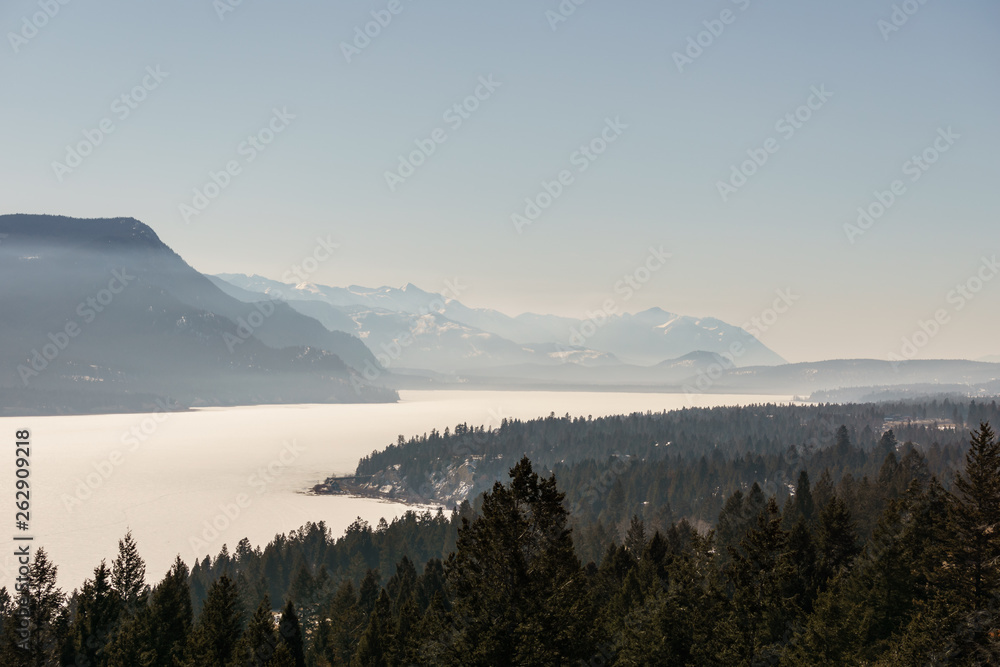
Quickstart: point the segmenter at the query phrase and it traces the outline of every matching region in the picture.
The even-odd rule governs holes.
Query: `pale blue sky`
[[[930,0],[885,40],[877,21],[891,19],[894,3],[887,0],[643,2],[587,1],[553,31],[544,12],[559,9],[558,0],[450,1],[400,0],[402,11],[348,64],[339,46],[390,2],[244,1],[221,21],[211,0],[178,0],[168,3],[71,0],[15,52],[10,40],[39,9],[38,0],[12,0],[0,6],[0,75],[6,95],[0,111],[0,179],[4,211],[135,217],[151,225],[183,257],[203,272],[254,272],[276,278],[313,251],[317,236],[331,237],[341,249],[312,276],[317,283],[400,286],[409,281],[434,292],[458,277],[464,303],[516,313],[527,311],[582,315],[615,296],[614,283],[644,262],[651,244],[674,255],[622,308],[633,312],[652,306],[741,324],[769,307],[778,288],[789,288],[801,298],[760,339],[790,360],[887,356],[941,307],[950,319],[916,356],[923,358],[999,355],[1000,280],[990,281],[960,311],[946,298],[956,283],[965,282],[998,249],[996,184],[1000,151],[1000,4],[986,0]],[[518,234],[510,218],[564,168],[575,180],[539,219]],[[186,224],[178,208],[232,159],[242,171],[206,210]],[[393,193],[383,174],[438,127],[448,139]],[[716,184],[771,136],[781,148],[725,203]],[[907,190],[869,230],[849,243],[843,227],[897,178]],[[106,117],[116,129],[60,183],[51,165]],[[616,116],[629,127],[581,174],[570,157]],[[726,9],[733,20],[681,73],[672,56]],[[237,147],[269,122],[276,107],[296,116],[251,164]],[[902,169],[948,127],[961,136],[916,183]],[[442,116],[490,75],[502,85],[455,130]],[[149,66],[170,74],[122,121],[111,103],[141,83]],[[814,85],[834,94],[788,139],[774,123],[806,102]]]

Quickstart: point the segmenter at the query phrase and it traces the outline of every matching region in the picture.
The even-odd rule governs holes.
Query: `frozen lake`
[[[14,536],[15,431],[26,428],[31,431],[31,532],[35,547],[43,546],[59,567],[59,585],[68,592],[82,584],[103,557],[110,562],[117,552],[117,542],[130,527],[147,564],[147,581],[158,582],[178,553],[189,565],[197,558],[217,554],[224,543],[232,550],[242,536],[262,547],[278,533],[288,532],[310,521],[325,521],[337,535],[359,516],[372,524],[403,514],[408,506],[361,498],[304,495],[303,491],[334,473],[352,474],[360,457],[395,442],[398,435],[410,436],[463,423],[497,426],[504,417],[524,419],[548,415],[599,416],[640,411],[790,401],[790,396],[657,394],[637,393],[485,391],[404,391],[398,404],[265,406],[198,410],[183,413],[0,418],[0,437],[7,439],[9,455],[0,460],[0,487],[9,499],[9,536]],[[0,584],[11,589],[16,572],[11,537],[0,563]]]

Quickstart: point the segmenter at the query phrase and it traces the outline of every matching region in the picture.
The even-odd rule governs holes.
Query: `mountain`
[[[323,402],[395,400],[395,393],[364,383],[358,371],[378,362],[364,344],[349,333],[333,331],[281,302],[262,298],[246,303],[226,294],[169,248],[148,226],[129,218],[85,220],[41,215],[0,215],[0,308],[7,314],[0,325],[0,390],[7,410],[42,405],[53,411],[72,411],[95,403],[132,409],[137,401],[148,408],[150,397],[168,397],[179,405],[220,405],[269,402]]]
[[[675,314],[656,308],[633,314],[614,315],[587,320],[529,313],[511,317],[494,310],[469,308],[456,299],[428,292],[409,284],[402,288],[330,287],[309,283],[287,284],[254,275],[224,274],[215,277],[218,286],[236,298],[249,299],[253,294],[279,296],[294,308],[317,318],[328,327],[359,335],[386,365],[441,371],[481,371],[522,365],[557,366],[568,362],[588,366],[650,366],[695,352],[730,354],[736,367],[783,364],[784,360],[744,330],[713,318],[697,318]],[[411,343],[404,347],[393,343],[403,338]]]
[[[702,373],[706,373],[715,367],[728,369],[732,365],[727,359],[718,354],[698,351],[688,354],[676,359],[666,360],[653,366],[641,366],[623,363],[585,366],[577,363],[566,363],[554,366],[545,366],[534,364],[524,364],[478,369],[467,369],[462,374],[466,380],[477,380],[483,383],[512,385],[519,386],[525,381],[549,385],[561,384],[578,387],[659,388],[679,390],[682,384]]]
[[[443,297],[422,291],[410,284],[399,290],[385,287],[376,289],[357,287],[339,288],[311,285],[288,285],[256,276],[226,274],[212,278],[220,288],[241,301],[265,297],[282,300],[297,311],[315,318],[329,328],[349,332],[364,340],[381,365],[389,370],[415,368],[430,371],[452,373],[468,369],[490,368],[515,363],[553,365],[571,362],[585,364],[618,363],[612,355],[584,349],[561,349],[554,343],[520,344],[448,317],[448,308]]]
[[[430,386],[499,386],[507,388],[558,388],[733,393],[809,394],[855,387],[885,387],[897,391],[926,391],[926,385],[965,386],[970,394],[983,395],[1000,380],[1000,364],[957,360],[914,360],[897,363],[866,359],[790,364],[740,328],[717,319],[682,316],[658,308],[591,321],[532,313],[511,317],[493,310],[469,308],[455,299],[421,290],[409,284],[402,288],[333,287],[311,284],[285,284],[255,275],[226,274],[212,278],[221,289],[241,300],[278,296],[295,309],[318,319],[330,328],[350,332],[363,339],[383,365],[410,378],[403,386],[412,386],[413,373],[424,376]]]
[[[896,362],[867,359],[855,359],[787,364],[782,366],[724,370],[708,383],[711,391],[778,393],[808,395],[812,393],[854,387],[913,387],[923,385],[957,385],[967,387],[969,391],[992,387],[995,396],[1000,375],[1000,364],[962,360],[911,360]]]

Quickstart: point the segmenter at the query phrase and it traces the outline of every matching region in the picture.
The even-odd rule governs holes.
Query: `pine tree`
[[[412,562],[408,557],[404,556],[397,565],[395,574],[390,579],[385,588],[390,599],[394,615],[398,615],[400,609],[403,604],[414,592],[417,581],[416,570]]]
[[[834,495],[834,487],[829,469],[825,468],[813,489],[813,493],[814,505],[817,511],[821,511]]]
[[[335,633],[332,622],[328,619],[322,618],[317,625],[307,652],[307,664],[319,667],[329,667],[334,664],[335,656]]]
[[[635,574],[648,567],[652,572],[652,559],[644,557],[641,566],[629,572],[620,600],[631,598],[633,602],[626,608],[612,604],[605,610],[604,623],[612,628],[611,641],[598,643],[596,655],[586,664],[606,664],[614,652],[614,664],[626,666],[707,664],[709,656],[706,651],[715,623],[716,606],[721,598],[706,577],[712,570],[708,543],[696,536],[694,545],[673,557],[667,567],[668,573],[662,581],[653,575]],[[645,584],[634,585],[645,578]]]
[[[881,455],[883,459],[890,454],[895,454],[899,443],[895,436],[894,432],[890,429],[882,435],[878,443],[876,451]]]
[[[642,555],[646,545],[645,527],[643,522],[637,515],[633,515],[625,539],[624,545],[634,559],[639,560]]]
[[[776,660],[784,642],[790,635],[790,625],[797,611],[785,595],[785,591],[791,578],[791,567],[787,554],[788,535],[781,528],[781,517],[774,497],[768,501],[765,510],[758,514],[755,528],[747,533],[738,548],[729,547],[732,563],[727,567],[726,574],[734,592],[728,613],[721,623],[716,638],[719,658],[726,664],[742,665],[763,664]]]
[[[57,664],[63,652],[67,631],[66,612],[63,606],[67,597],[56,585],[57,567],[50,561],[44,548],[39,548],[34,554],[28,570],[27,580],[18,597],[17,607],[27,609],[27,617],[21,617],[19,609],[12,609],[12,616],[5,620],[5,643],[2,659],[9,665],[42,667],[52,664]],[[22,634],[22,630],[27,630],[26,635]]]
[[[899,468],[899,461],[894,448],[887,452],[877,475],[876,480],[879,489],[883,496],[887,498],[895,498],[898,492],[897,483]]]
[[[20,605],[28,607],[29,635],[23,646],[27,651],[27,664],[42,667],[56,663],[62,651],[64,638],[60,632],[65,622],[63,605],[65,601],[65,594],[56,586],[57,568],[50,560],[44,548],[39,548],[34,554],[28,571],[27,585],[22,589]]]
[[[292,580],[289,590],[289,594],[293,599],[297,600],[303,605],[308,605],[313,599],[317,592],[315,580],[309,568],[303,560],[300,564]]]
[[[498,664],[511,661],[524,665],[560,664],[593,657],[593,648],[586,629],[589,623],[584,574],[574,551],[562,493],[558,491],[555,478],[539,479],[526,456],[510,470],[510,486],[497,483],[484,497],[481,516],[471,523],[464,519],[458,538],[458,549],[449,560],[449,575],[454,589],[454,615],[461,620],[454,651],[466,665]]]
[[[234,556],[236,560],[241,566],[246,564],[255,554],[255,552],[250,541],[247,537],[243,537],[238,543],[235,552]]]
[[[805,518],[801,516],[790,531],[788,539],[788,557],[791,571],[784,594],[806,615],[811,612],[818,588],[817,573],[816,551],[813,539]]]
[[[953,515],[956,537],[955,561],[961,572],[967,573],[966,583],[972,610],[983,610],[998,588],[998,568],[1000,564],[1000,444],[989,424],[983,422],[977,431],[972,433],[964,472],[955,476],[956,501]]]
[[[815,505],[812,494],[808,473],[803,469],[799,474],[796,487],[793,504],[794,518],[802,518],[807,525],[811,525],[814,520],[815,509]]]
[[[242,613],[239,593],[232,581],[224,574],[209,589],[205,603],[195,626],[189,637],[187,656],[189,664],[196,666],[205,665],[227,665],[232,658],[242,633]]]
[[[833,496],[820,513],[816,536],[817,558],[817,575],[820,586],[835,576],[843,569],[849,567],[860,551],[857,533],[850,511],[839,497]]]
[[[368,617],[373,611],[381,589],[379,585],[380,576],[378,570],[368,570],[360,584],[358,595],[357,606],[358,610],[367,623]]]
[[[278,643],[287,647],[296,667],[305,667],[303,634],[292,599],[288,599],[281,615],[278,628]]]
[[[139,553],[130,529],[118,544],[119,553],[112,565],[112,586],[124,605],[125,613],[131,616],[135,614],[139,607],[141,599],[146,592],[145,575],[145,564]]]
[[[846,425],[842,425],[836,430],[834,450],[835,454],[839,460],[843,461],[851,448],[851,440],[849,432]]]
[[[153,637],[153,631],[154,627],[149,606],[141,606],[134,616],[130,617],[122,613],[122,623],[112,641],[106,646],[106,653],[109,667],[132,667],[138,665],[145,667],[150,665],[171,664],[158,662],[156,658]]]
[[[380,593],[366,629],[360,639],[357,650],[351,663],[354,667],[389,667],[391,658],[393,641],[391,632],[392,622],[390,602],[387,594],[384,589]]]
[[[349,664],[355,650],[360,633],[365,629],[367,621],[358,607],[356,595],[351,581],[347,580],[341,584],[332,600],[326,608],[325,619],[321,613],[322,622],[329,618],[331,629],[330,647],[326,655],[332,664],[341,665]]]
[[[392,633],[394,643],[392,655],[396,664],[413,664],[417,658],[420,639],[416,634],[416,630],[421,618],[414,594],[411,594],[400,606]]]
[[[448,614],[446,610],[442,592],[436,592],[433,597],[418,625],[415,634],[419,641],[416,657],[412,658],[414,663],[424,665],[449,665],[450,650],[454,643],[457,629],[448,623]]]
[[[272,659],[267,665],[267,667],[295,667],[296,663],[294,658],[288,646],[284,644],[279,644]]]
[[[74,662],[99,667],[107,664],[106,645],[111,641],[123,609],[123,605],[116,591],[112,589],[110,581],[110,571],[103,560],[94,571],[93,579],[85,581],[76,602],[76,617],[73,630],[74,654]]]
[[[275,631],[271,605],[269,597],[265,596],[250,620],[235,650],[235,654],[232,664],[236,667],[267,667],[274,657],[278,641]]]
[[[744,508],[745,502],[744,494],[740,490],[736,490],[725,502],[716,522],[716,542],[720,551],[720,565],[725,565],[730,561],[728,547],[738,545],[749,525],[746,519],[747,512]]]
[[[188,582],[189,572],[187,566],[178,556],[162,581],[152,592],[150,606],[152,645],[156,655],[155,667],[171,667],[180,661],[190,634],[193,620],[191,594]]]

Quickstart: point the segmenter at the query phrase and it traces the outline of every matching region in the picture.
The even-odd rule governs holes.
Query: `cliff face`
[[[381,471],[369,477],[331,477],[313,488],[313,492],[319,494],[352,495],[389,499],[418,504],[437,504],[447,507],[454,507],[466,500],[472,501],[473,493],[481,491],[484,484],[488,484],[493,480],[492,476],[477,474],[479,463],[478,456],[466,460],[453,462],[432,478],[419,484],[400,476],[398,465]]]

